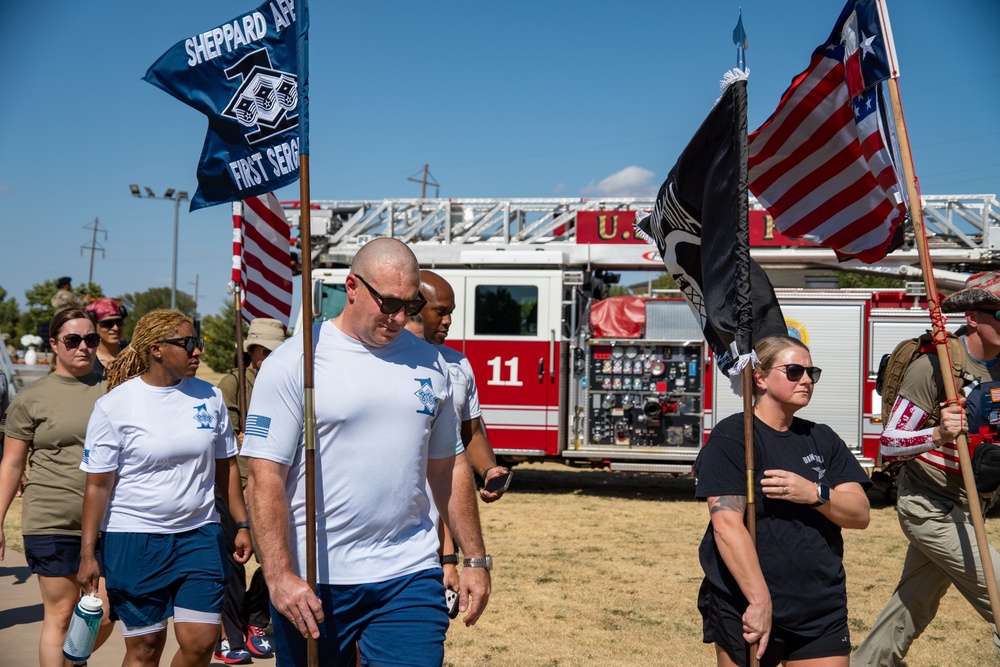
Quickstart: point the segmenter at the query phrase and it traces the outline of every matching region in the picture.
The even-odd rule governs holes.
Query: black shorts
[[[81,538],[77,536],[67,535],[23,535],[25,557],[30,570],[33,574],[49,577],[58,577],[75,576],[79,570],[80,562]],[[102,563],[99,542],[95,552],[98,563]]]
[[[785,660],[803,660],[825,657],[850,655],[851,643],[845,610],[844,618],[836,622],[818,636],[806,636],[773,626],[767,649],[760,662],[761,667],[775,667]],[[703,642],[719,645],[737,665],[747,665],[747,644],[743,638],[742,611],[725,595],[720,593],[705,581],[699,592],[698,607],[703,617]]]

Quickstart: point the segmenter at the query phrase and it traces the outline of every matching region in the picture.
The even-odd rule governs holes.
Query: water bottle
[[[92,653],[101,620],[103,615],[102,602],[98,597],[91,595],[84,595],[75,608],[67,632],[63,647],[63,655],[72,662],[82,662],[87,660]]]

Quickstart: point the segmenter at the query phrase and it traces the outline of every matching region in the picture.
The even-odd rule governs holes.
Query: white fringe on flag
[[[720,93],[719,97],[715,102],[716,105],[721,99],[728,87],[737,81],[747,81],[749,74],[749,68],[742,70],[738,68],[734,68],[724,73],[723,77],[720,81]]]
[[[738,355],[734,341],[731,346],[731,350],[733,354],[735,361],[734,365],[728,371],[732,391],[738,396],[743,397],[743,392],[742,373],[749,363],[752,369],[760,365],[760,360],[755,350],[751,350],[749,354]]]

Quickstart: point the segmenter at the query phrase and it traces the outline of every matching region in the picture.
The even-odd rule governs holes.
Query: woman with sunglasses
[[[112,618],[123,620],[127,664],[158,664],[165,644],[168,618],[172,616],[179,649],[172,662],[175,667],[209,664],[216,641],[228,564],[214,496],[218,487],[238,527],[235,558],[242,563],[253,553],[236,459],[237,450],[225,402],[217,388],[195,377],[204,341],[197,336],[191,320],[178,311],[158,310],[143,316],[136,325],[130,345],[108,367],[108,393],[97,401],[87,428],[86,447],[80,467],[88,474],[83,506],[82,551],[78,579],[82,587],[93,587],[102,572],[106,578]],[[103,562],[94,554],[100,530]]]
[[[118,355],[125,347],[124,338],[126,309],[111,298],[101,298],[88,305],[86,311],[96,323],[101,342],[96,351],[94,371],[103,377],[106,377],[106,368]]]
[[[86,426],[95,403],[104,393],[104,383],[93,371],[95,351],[100,342],[92,321],[83,310],[72,308],[59,311],[50,322],[50,344],[55,357],[52,373],[28,385],[17,393],[6,415],[4,456],[0,464],[0,526],[5,517],[20,482],[26,463],[30,461],[30,473],[24,492],[22,511],[22,528],[25,556],[31,571],[38,576],[44,612],[39,648],[39,664],[43,667],[63,667],[62,646],[69,623],[81,592],[76,576],[80,561],[82,508],[86,476],[78,467],[83,454]],[[111,631],[111,622],[106,617],[96,642],[99,647]],[[107,598],[102,581],[95,580],[88,592],[96,590],[105,603]],[[0,561],[4,558],[5,536],[0,531]]]
[[[768,336],[754,346],[761,362],[754,370],[754,412],[753,425],[757,540],[755,546],[742,520],[747,503],[743,413],[720,420],[695,462],[696,497],[707,501],[711,521],[698,551],[705,575],[697,602],[703,617],[703,641],[715,644],[718,666],[746,665],[749,643],[764,667],[781,663],[795,667],[848,667],[851,645],[847,619],[846,579],[843,567],[843,528],[865,529],[869,521],[869,504],[864,491],[872,484],[852,452],[830,427],[795,417],[795,413],[809,404],[822,371],[813,365],[809,350],[800,340],[787,336]]]

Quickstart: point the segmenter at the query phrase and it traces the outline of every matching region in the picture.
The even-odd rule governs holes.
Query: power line
[[[414,178],[419,172],[407,178],[407,180],[423,184],[422,185],[421,194],[421,199],[426,198],[427,184],[434,185],[436,189],[435,194],[436,199],[439,195],[439,189],[440,185],[429,172],[429,165],[425,163],[422,170],[423,173],[422,178]]]
[[[98,232],[104,232],[104,240],[107,240],[107,231],[100,226],[99,219],[95,218],[92,225],[86,225],[82,228],[86,230],[93,230],[92,240],[90,245],[85,245],[81,246],[81,257],[84,250],[90,250],[90,266],[88,276],[88,285],[92,284],[93,269],[94,263],[94,255],[96,250],[101,250],[103,260],[105,256],[105,249],[97,241],[97,236]]]

